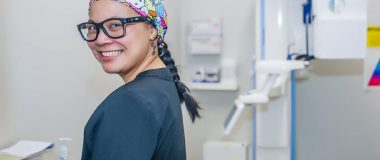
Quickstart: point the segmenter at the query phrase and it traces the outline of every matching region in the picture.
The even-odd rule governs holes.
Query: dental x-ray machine
[[[234,105],[224,124],[224,134],[227,135],[232,132],[236,123],[238,123],[240,114],[248,107],[252,109],[253,117],[253,129],[252,144],[253,160],[295,160],[295,84],[295,70],[303,70],[309,66],[309,61],[314,59],[360,59],[365,57],[366,51],[367,9],[367,0],[260,0],[256,0],[256,52],[254,56],[254,70],[253,83],[254,89],[244,93],[236,98]]]

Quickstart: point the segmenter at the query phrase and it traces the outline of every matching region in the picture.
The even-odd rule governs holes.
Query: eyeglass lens
[[[85,23],[80,27],[80,31],[83,36],[86,40],[91,41],[96,39],[101,28],[104,33],[111,38],[118,38],[123,36],[124,35],[124,31],[123,24],[120,20],[115,19],[113,20],[111,19],[100,24],[99,27],[96,24],[92,23]]]

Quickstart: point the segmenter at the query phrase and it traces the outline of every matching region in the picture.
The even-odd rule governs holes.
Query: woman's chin
[[[114,74],[118,73],[118,72],[106,70],[103,70],[107,73],[110,74]]]
[[[107,66],[102,66],[104,71],[107,73],[112,74],[114,74],[119,73],[119,69]]]

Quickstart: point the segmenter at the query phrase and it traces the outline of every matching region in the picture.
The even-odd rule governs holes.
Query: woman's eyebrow
[[[110,19],[115,18],[121,18],[118,16],[112,16],[108,18],[103,21]],[[88,22],[93,23],[98,23],[96,21],[89,19]]]

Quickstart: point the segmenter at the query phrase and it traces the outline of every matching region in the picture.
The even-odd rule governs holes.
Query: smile
[[[122,52],[122,50],[117,50],[113,51],[106,51],[100,52],[103,57],[114,57],[119,56]]]

